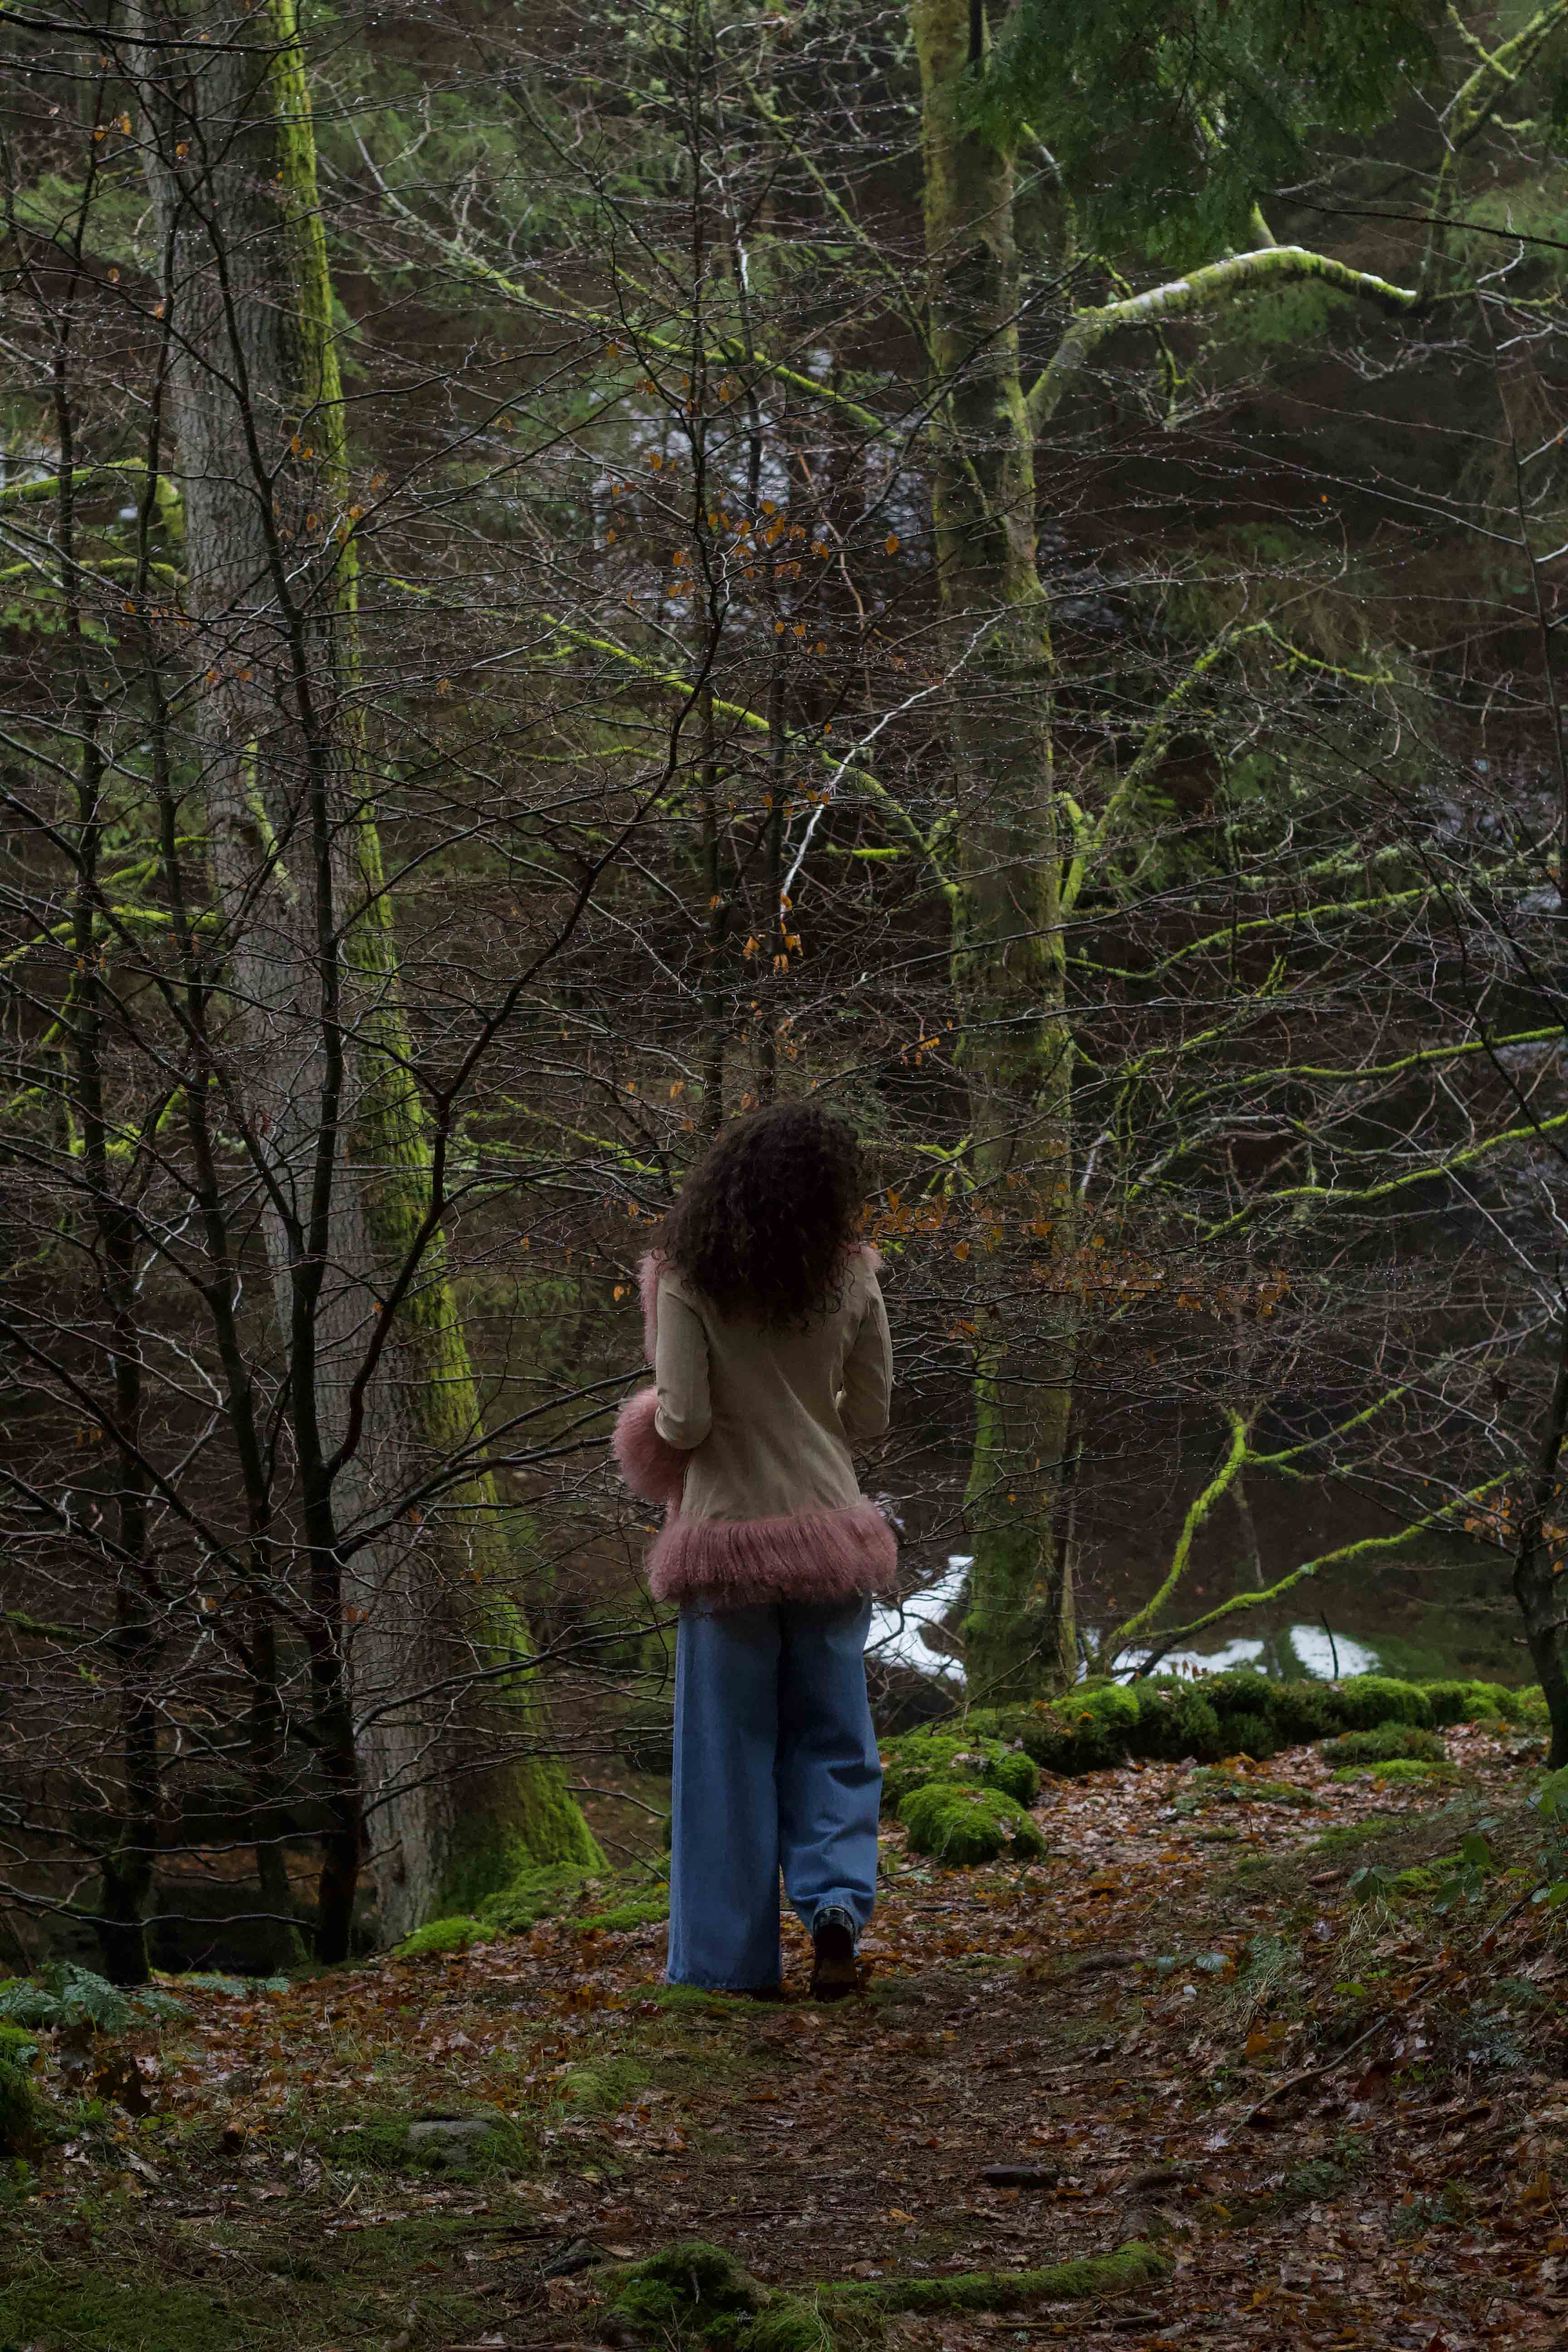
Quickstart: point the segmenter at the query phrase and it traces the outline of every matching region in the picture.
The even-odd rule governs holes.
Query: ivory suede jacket
[[[648,1579],[654,1597],[732,1606],[784,1600],[840,1601],[890,1586],[897,1570],[891,1528],[859,1491],[849,1444],[879,1436],[888,1425],[892,1353],[874,1252],[861,1250],[847,1263],[826,1310],[801,1328],[774,1330],[743,1319],[727,1319],[653,1255],[642,1266],[646,1347],[657,1381],[624,1407],[616,1435],[616,1455],[633,1490],[667,1504],[667,1525],[648,1555]]]

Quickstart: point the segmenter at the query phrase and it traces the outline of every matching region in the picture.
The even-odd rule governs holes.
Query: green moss
[[[1325,1762],[1337,1767],[1368,1765],[1411,1759],[1426,1762],[1447,1761],[1447,1749],[1436,1733],[1405,1724],[1387,1723],[1373,1730],[1349,1733],[1323,1743],[1321,1752]]]
[[[447,2175],[509,2174],[532,2168],[537,2152],[527,2132],[500,2111],[481,2111],[474,2118],[487,2126],[483,2137],[452,2139],[440,2136],[411,2140],[409,2117],[373,2119],[344,2129],[326,2129],[313,2134],[311,2145],[331,2164],[380,2175],[400,2175],[437,2172]]]
[[[525,1895],[542,1872],[565,1870],[585,1874],[606,1870],[606,1861],[553,1758],[536,1757],[512,1767],[504,1801],[496,1807],[476,1807],[469,1826],[453,1840],[439,1906],[444,1914],[476,1913],[515,1894]],[[527,1630],[516,1611],[508,1611],[509,1625],[498,1628],[489,1650],[492,1663],[502,1663],[506,1654],[531,1655]]]
[[[807,2295],[771,2294],[763,2312],[735,2330],[733,2352],[858,2352],[885,2341],[886,2328],[881,2308],[865,2301],[856,2304],[828,2289]]]
[[[318,2135],[314,2144],[331,2162],[378,2172],[395,2172],[406,2169],[411,2161],[406,2120],[366,2122],[346,2129]]]
[[[972,1748],[992,1741],[1016,1748],[1052,1774],[1073,1775],[1115,1766],[1130,1756],[1214,1762],[1241,1750],[1259,1762],[1286,1748],[1393,1724],[1425,1731],[1434,1723],[1481,1718],[1531,1726],[1546,1723],[1544,1698],[1538,1689],[1514,1690],[1497,1685],[1440,1681],[1423,1685],[1383,1675],[1354,1677],[1339,1686],[1312,1680],[1274,1681],[1247,1669],[1197,1679],[1160,1675],[1125,1686],[1106,1681],[1081,1685],[1065,1697],[969,1710],[962,1728]],[[918,1738],[935,1748],[960,1736],[946,1725],[933,1733],[906,1736],[894,1746],[901,1757]]]
[[[39,2053],[39,2043],[25,2027],[13,2023],[0,2024],[0,2063],[26,2070],[34,2063]]]
[[[631,2057],[618,2057],[594,2065],[573,2068],[557,2084],[558,2093],[564,2104],[579,2114],[607,2114],[631,2104],[651,2078],[647,2067]]]
[[[588,1915],[576,1923],[583,1927],[619,1933],[630,1932],[646,1926],[659,1924],[668,1918],[669,1894],[666,1890],[658,1894],[626,1902]]]
[[[996,1859],[1004,1854],[1016,1861],[1043,1854],[1047,1843],[1026,1810],[1001,1790],[978,1785],[942,1781],[925,1784],[906,1794],[899,1816],[908,1830],[910,1847],[953,1865],[970,1865]]]
[[[602,1874],[579,1864],[568,1863],[521,1868],[503,1889],[480,1900],[476,1912],[482,1922],[504,1932],[516,1933],[532,1927],[540,1918],[563,1914],[584,1889],[586,1880]]]
[[[94,2273],[56,2273],[18,2278],[0,2291],[0,2347],[38,2347],[41,2352],[239,2352],[239,2347],[266,2340],[259,2315],[233,2305],[209,2288],[170,2284],[149,2286]]]
[[[12,2030],[0,2043],[0,2158],[24,2158],[35,2154],[47,2134],[46,2113],[27,2070],[38,2053],[19,2028]]]
[[[782,2294],[771,2298],[766,2310],[737,2327],[731,2339],[735,2352],[833,2352],[836,2335],[828,2317],[816,2303],[807,2298]]]
[[[1244,1755],[1255,1762],[1267,1760],[1277,1753],[1280,1745],[1267,1716],[1239,1712],[1220,1719],[1227,1748],[1231,1753]]]
[[[407,1937],[395,1948],[393,1957],[403,1959],[463,1950],[474,1943],[495,1940],[501,1931],[495,1926],[470,1916],[459,1916],[434,1920]]]
[[[1429,1697],[1440,1693],[1445,1713],[1434,1718],[1442,1721],[1468,1720],[1545,1727],[1550,1719],[1543,1691],[1534,1684],[1520,1688],[1481,1681],[1427,1685]]]
[[[1215,1709],[1228,1737],[1235,1741],[1237,1723],[1264,1726],[1263,1737],[1276,1745],[1272,1729],[1277,1693],[1280,1686],[1252,1669],[1240,1668],[1205,1677],[1202,1685],[1204,1696]]]
[[[1175,1803],[1178,1812],[1193,1812],[1214,1803],[1266,1804],[1300,1810],[1313,1805],[1312,1792],[1294,1784],[1226,1770],[1222,1768],[1197,1767],[1186,1778]]]
[[[716,1989],[678,1982],[658,1987],[652,1996],[660,2008],[706,2017],[728,2017],[756,2014],[756,2005],[744,1995],[726,1992]]]
[[[1138,1699],[1129,1688],[1110,1681],[1095,1687],[1086,1687],[1081,1696],[1070,1695],[1054,1704],[1058,1714],[1070,1714],[1080,1721],[1087,1716],[1125,1741],[1135,1735],[1141,1714]]]
[[[1373,1729],[1386,1723],[1395,1722],[1429,1728],[1433,1719],[1431,1704],[1419,1685],[1385,1676],[1365,1675],[1346,1679],[1340,1691],[1342,1720],[1346,1729]]]
[[[1493,1705],[1501,1719],[1508,1724],[1544,1728],[1550,1720],[1544,1692],[1536,1685],[1517,1688],[1495,1685],[1474,1684],[1470,1687],[1473,1700]]]
[[[895,1817],[903,1798],[914,1788],[942,1779],[997,1787],[1018,1802],[1029,1806],[1039,1793],[1040,1769],[1027,1754],[995,1738],[945,1731],[914,1731],[882,1744],[883,1781],[882,1811]]]
[[[1472,1685],[1458,1680],[1441,1680],[1422,1685],[1429,1706],[1433,1724],[1441,1727],[1469,1720],[1479,1711],[1470,1698]]]
[[[1082,1686],[1062,1699],[998,1709],[994,1713],[995,1735],[1005,1741],[1017,1742],[1028,1757],[1048,1771],[1071,1774],[1110,1767],[1140,1748],[1143,1705],[1132,1690],[1109,1682],[1093,1686]]]
[[[1426,1761],[1410,1758],[1403,1758],[1363,1766],[1345,1766],[1336,1770],[1333,1777],[1338,1783],[1370,1779],[1381,1784],[1403,1784],[1458,1778],[1458,1768],[1449,1763]]]
[[[737,2326],[760,2315],[768,2298],[765,2290],[722,2249],[700,2240],[679,2241],[612,2275],[613,2296],[608,2317],[658,2342],[700,2333],[711,2341],[732,2340]],[[717,2331],[714,2323],[729,2323],[723,2335]]]
[[[634,2331],[649,2341],[671,2347],[698,2343],[715,2352],[850,2352],[879,2339],[883,2314],[1006,2311],[1032,2303],[1098,2299],[1150,2284],[1164,2275],[1169,2266],[1151,2245],[1133,2241],[1116,2252],[1020,2273],[978,2273],[949,2277],[835,2283],[812,2290],[771,2294],[720,2247],[688,2240],[606,2276],[612,2298],[599,2323],[608,2332]]]
[[[1165,2275],[1170,2266],[1152,2244],[1132,2240],[1110,2254],[1085,2256],[1044,2268],[1016,2273],[978,2273],[935,2278],[850,2283],[828,2290],[848,2305],[870,2301],[885,2311],[910,2313],[1010,2310],[1029,2303],[1097,2299],[1156,2281]]]
[[[1335,1824],[1312,1843],[1311,1853],[1331,1855],[1354,1852],[1401,1827],[1394,1818],[1373,1815],[1359,1822]]]
[[[1311,1681],[1284,1681],[1266,1684],[1270,1695],[1271,1720],[1281,1747],[1304,1745],[1325,1737],[1338,1727],[1337,1694],[1322,1683]]]

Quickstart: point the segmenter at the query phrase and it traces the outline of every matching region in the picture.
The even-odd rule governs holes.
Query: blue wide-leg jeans
[[[714,1988],[755,1989],[777,1985],[782,1973],[778,1883],[782,1865],[787,1896],[809,1932],[821,1911],[834,1909],[866,1926],[874,1902],[881,1770],[868,1704],[864,1659],[869,1601],[831,1604],[787,1603],[710,1612],[689,1603],[681,1611],[678,1637],[668,1980]]]

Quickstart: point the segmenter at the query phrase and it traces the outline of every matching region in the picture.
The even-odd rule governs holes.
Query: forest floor
[[[1411,2347],[1411,2352],[1568,2343],[1568,1944],[1506,1866],[1534,1852],[1527,1792],[1540,1753],[1474,1727],[1447,1736],[1458,1770],[1446,1783],[1336,1782],[1312,1749],[1207,1774],[1157,1765],[1046,1785],[1037,1812],[1052,1852],[1026,1871],[947,1871],[909,1854],[891,1832],[864,1998],[825,2007],[805,1998],[805,1938],[790,1929],[791,1998],[775,2007],[663,1987],[660,1926],[616,1932],[568,1917],[453,1955],[360,1964],[271,1990],[174,1983],[193,2018],[130,2036],[67,2139],[0,2209],[0,2352],[437,2352],[437,2347],[585,2347],[599,2340],[613,2266],[687,2237],[714,2242],[772,2288],[1026,2271],[1139,2239],[1159,2248],[1157,2273],[1098,2301],[1026,2294],[1015,2309],[932,2310],[888,2319],[889,2346],[933,2352],[1031,2346]],[[1476,1906],[1435,1916],[1433,1866],[1483,1821],[1498,1869]],[[61,2053],[48,2054],[43,2088],[59,2099]],[[409,2126],[467,2117],[468,2137]]]

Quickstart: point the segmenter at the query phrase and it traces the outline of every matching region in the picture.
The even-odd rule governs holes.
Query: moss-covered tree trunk
[[[970,1101],[978,1237],[967,1265],[976,1288],[975,1440],[966,1504],[973,1565],[963,1642],[973,1696],[1049,1688],[1073,1671],[1071,1600],[1053,1530],[1071,1405],[1071,1325],[1059,1274],[1072,1250],[1071,1035],[1065,1019],[1058,842],[1052,772],[1050,646],[1047,605],[1037,570],[1033,440],[1020,374],[1013,153],[963,131],[958,110],[965,75],[979,62],[985,17],[966,0],[913,0],[922,89],[925,229],[935,391],[934,525],[952,682],[952,744],[962,858],[954,895],[953,969]]]
[[[504,1594],[505,1538],[489,1475],[440,1492],[441,1468],[480,1436],[477,1388],[431,1211],[434,1138],[415,1082],[356,694],[354,522],[308,87],[292,0],[243,9],[215,0],[140,0],[135,24],[146,170],[164,246],[174,351],[170,395],[185,512],[193,740],[227,949],[223,1078],[261,1188],[296,1461],[297,1517],[310,1587],[318,1736],[337,1805],[322,1885],[322,1940],[328,1953],[343,1949],[363,1823],[388,1940],[445,1909],[468,1905],[526,1863],[598,1860],[597,1850],[555,1764],[542,1756],[500,1764],[486,1759],[523,1746],[532,1720],[522,1674],[511,1706],[478,1708],[467,1670],[529,1656],[528,1628]]]

